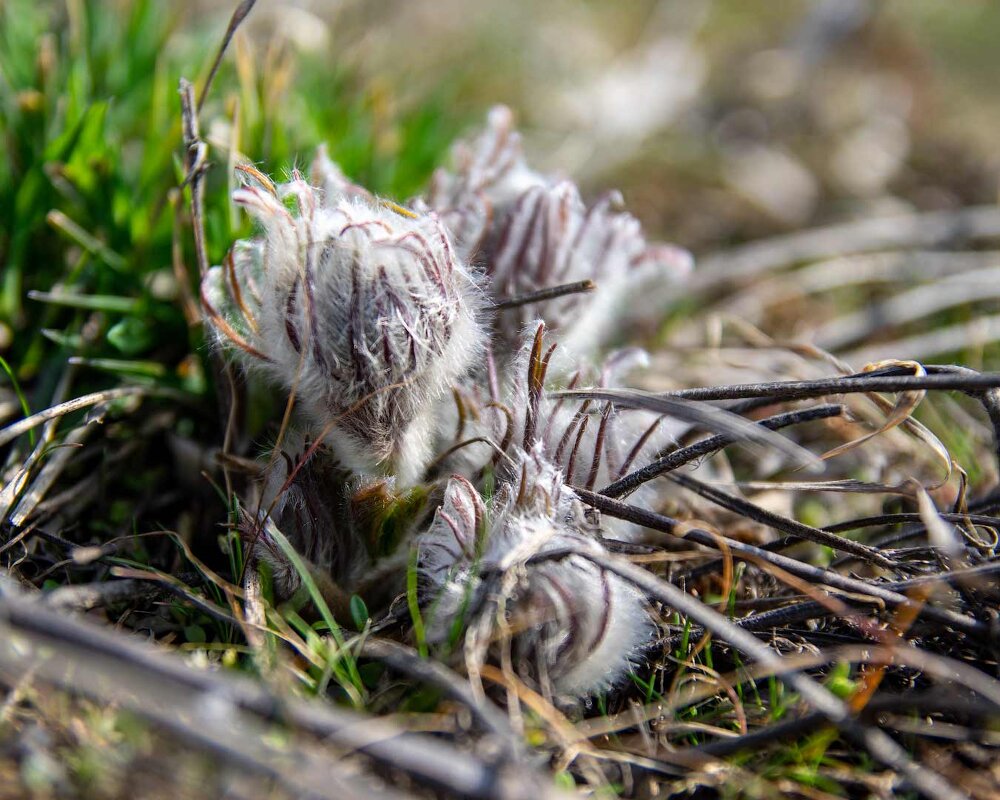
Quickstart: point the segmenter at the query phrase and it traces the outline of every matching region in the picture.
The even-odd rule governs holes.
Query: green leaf
[[[352,595],[349,602],[351,617],[356,629],[362,631],[370,618],[369,612],[363,599],[358,595]]]
[[[107,333],[107,341],[123,354],[129,356],[137,355],[149,349],[154,342],[154,330],[147,321],[133,316],[127,316],[111,327]]]
[[[203,628],[199,625],[189,625],[183,628],[185,637],[188,642],[201,643],[205,643],[207,640],[206,634]]]
[[[46,216],[47,223],[89,253],[100,259],[113,269],[121,271],[126,267],[125,259],[66,215],[58,210],[52,210]]]
[[[81,309],[127,314],[138,312],[142,306],[142,300],[134,298],[108,295],[99,295],[81,294],[66,292],[53,292],[31,291],[27,293],[30,300]]]
[[[558,772],[554,775],[554,779],[556,787],[562,790],[568,791],[572,791],[576,789],[576,782],[572,774],[567,771],[563,770]]]
[[[14,372],[6,360],[0,357],[0,367],[8,376],[12,384],[13,389],[18,400],[25,418],[31,416],[31,411],[26,397],[23,392]],[[34,449],[36,441],[34,428],[28,431],[30,446]]]
[[[411,552],[406,576],[407,592],[407,602],[413,625],[413,631],[419,653],[422,658],[428,658],[428,650],[425,627],[418,600],[417,591],[418,568],[417,561],[418,554],[415,547]]]
[[[357,669],[356,660],[345,643],[342,632],[322,594],[306,563],[284,535],[275,525],[268,528],[268,534],[278,546],[285,558],[290,562],[297,573],[313,604],[317,609],[331,634],[335,647],[332,656],[335,661],[342,661],[351,687],[342,679],[341,684],[351,695],[352,700],[359,708],[362,703],[361,691],[364,687]]]
[[[69,363],[84,366],[119,375],[133,376],[158,379],[167,376],[167,369],[163,364],[153,361],[119,360],[121,359],[85,358],[74,357],[69,359]]]

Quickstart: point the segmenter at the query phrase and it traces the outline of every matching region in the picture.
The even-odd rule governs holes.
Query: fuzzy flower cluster
[[[294,397],[295,425],[270,459],[244,527],[255,558],[271,567],[276,593],[288,597],[302,584],[278,542],[287,537],[335,601],[367,588],[401,590],[407,551],[417,549],[425,611],[433,641],[445,641],[459,628],[478,631],[481,658],[488,658],[501,617],[517,664],[546,692],[581,697],[615,685],[653,637],[654,625],[639,591],[571,550],[594,552],[604,537],[628,538],[627,528],[589,518],[571,485],[592,487],[613,481],[670,439],[670,427],[655,415],[547,397],[547,374],[568,387],[612,383],[643,358],[629,350],[595,361],[629,298],[651,282],[676,282],[692,267],[689,254],[673,246],[649,244],[617,195],[607,195],[588,208],[573,182],[536,172],[526,164],[508,109],[496,108],[478,139],[455,146],[453,171],[438,170],[426,194],[403,207],[380,199],[350,181],[320,148],[309,173],[274,188],[263,176],[236,191],[232,199],[259,223],[259,236],[236,243],[223,263],[206,274],[201,288],[205,316],[218,345],[236,358],[247,372]],[[547,289],[587,281],[597,284],[594,292],[535,295]],[[483,499],[487,480],[496,481],[490,500]]]

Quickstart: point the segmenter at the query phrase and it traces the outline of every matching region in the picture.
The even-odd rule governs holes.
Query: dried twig
[[[902,512],[850,519],[824,526],[824,530],[834,533],[869,527],[886,526],[907,523],[921,523],[920,515],[914,512]],[[942,512],[941,517],[947,521],[995,527],[1000,525],[1000,517],[972,514],[950,513]],[[923,531],[923,525],[913,526],[910,532],[910,536]]]
[[[674,393],[658,394],[632,389],[591,388],[587,389],[573,389],[546,393],[546,397],[554,399],[571,398],[582,400],[598,400],[612,403],[617,407],[639,409],[682,420],[731,437],[737,441],[772,447],[791,459],[796,466],[812,470],[822,470],[822,462],[813,453],[768,429],[721,408],[709,405],[690,402],[687,398]],[[1000,375],[996,380],[1000,386]]]
[[[208,76],[199,96],[196,111],[201,111],[215,77],[230,43],[237,30],[255,5],[256,0],[243,0],[233,13]]]
[[[797,560],[714,533],[686,525],[669,517],[628,505],[578,487],[571,487],[581,500],[605,514],[674,536],[683,541],[690,541],[717,550],[722,541],[735,557],[769,563],[798,577],[845,591],[877,598],[893,608],[903,605],[913,608],[914,602],[904,595],[887,589],[875,582],[866,582],[806,564]],[[990,628],[979,621],[952,611],[925,604],[919,608],[920,614],[941,624],[972,634],[991,636]]]
[[[126,397],[139,396],[146,394],[168,394],[175,397],[181,393],[140,386],[127,386],[114,389],[110,389],[81,396],[36,413],[24,419],[18,421],[0,430],[0,448],[28,431],[49,420],[102,403],[108,402]]]
[[[774,629],[830,615],[835,613],[812,599],[734,620],[734,623],[747,630],[763,630]],[[884,584],[883,588],[900,593],[905,592],[915,587],[930,584],[943,584],[952,585],[962,581],[994,575],[1000,572],[1000,561],[960,570],[945,571],[908,580]],[[852,604],[863,602],[863,598],[848,596],[840,599]],[[874,597],[871,602],[876,605],[881,605]],[[689,635],[697,638],[697,632],[692,631]]]
[[[788,401],[814,398],[838,394],[880,392],[897,392],[919,390],[955,390],[974,392],[1000,387],[1000,373],[947,374],[935,373],[931,367],[927,367],[928,374],[923,376],[907,375],[890,375],[867,373],[809,381],[787,381],[695,388],[650,395],[655,398],[695,401],[712,401],[757,398],[772,398],[776,401]],[[551,392],[548,396],[553,398],[568,397],[622,402],[618,391],[593,388]]]
[[[878,695],[871,699],[864,709],[863,718],[870,719],[884,712],[897,710],[921,714],[944,713],[977,719],[988,725],[997,712],[968,697],[954,697],[951,692],[927,691],[902,694]],[[728,756],[744,750],[760,751],[789,739],[799,737],[825,726],[827,721],[822,714],[810,712],[801,716],[762,727],[747,734],[718,740],[692,749],[696,753],[716,757]]]
[[[209,266],[205,240],[204,217],[204,192],[203,177],[209,166],[207,160],[208,149],[200,134],[199,115],[225,53],[237,29],[255,5],[256,0],[243,0],[233,14],[196,105],[194,87],[187,79],[181,78],[179,84],[179,92],[181,96],[181,105],[183,140],[185,151],[184,165],[185,169],[185,184],[190,186],[191,196],[192,222],[199,273],[203,277],[208,272]]]
[[[689,446],[677,449],[659,458],[648,465],[625,476],[600,490],[600,494],[616,498],[624,497],[643,484],[706,455],[717,451],[737,441],[732,435],[721,434],[706,438]],[[818,407],[779,414],[760,421],[758,424],[770,430],[774,430],[809,421],[829,418],[842,415],[846,409],[841,405],[824,405]]]
[[[445,696],[468,707],[473,716],[485,730],[495,735],[503,745],[507,757],[523,757],[521,742],[510,726],[508,718],[487,700],[480,698],[473,693],[467,680],[443,664],[423,658],[411,648],[390,640],[370,637],[365,639],[360,649],[359,656],[375,659],[384,663],[392,669],[442,690]]]
[[[190,187],[191,199],[192,220],[196,257],[199,268],[199,275],[203,277],[208,272],[209,264],[205,240],[204,219],[204,192],[203,177],[208,168],[207,157],[207,146],[200,136],[199,123],[194,97],[194,89],[192,84],[184,78],[180,78],[179,91],[181,98],[183,141],[185,150],[184,166],[185,170],[185,183]]]
[[[784,517],[747,501],[724,492],[688,476],[669,474],[668,479],[731,511],[794,537],[830,547],[839,552],[848,553],[866,562],[890,569],[898,567],[895,561],[869,546],[805,524],[793,519]]]
[[[542,302],[568,295],[594,291],[598,285],[592,280],[588,279],[582,281],[551,287],[505,299],[499,300],[492,307],[497,310],[504,310],[534,303]]]

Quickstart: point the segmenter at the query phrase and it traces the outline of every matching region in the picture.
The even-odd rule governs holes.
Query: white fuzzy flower
[[[617,192],[608,193],[588,209],[573,182],[533,171],[526,163],[510,110],[500,105],[491,110],[485,131],[470,143],[460,143],[453,152],[454,172],[439,169],[426,196],[417,207],[435,209],[465,255],[483,264],[494,300],[515,297],[555,286],[589,280],[597,284],[596,292],[564,296],[507,310],[500,314],[497,325],[506,346],[515,347],[524,323],[539,318],[561,334],[562,363],[552,365],[564,372],[576,360],[590,357],[618,327],[617,321],[628,317],[626,305],[651,286],[673,285],[685,278],[694,266],[690,252],[672,245],[646,243],[638,220],[622,210],[622,198]]]
[[[552,463],[559,468],[566,483],[596,490],[616,480],[630,470],[645,464],[656,451],[672,444],[689,425],[651,412],[617,407],[613,404],[550,398],[544,388],[533,379],[538,370],[536,353],[542,349],[534,343],[541,340],[542,330],[540,326],[533,340],[523,347],[514,364],[509,404],[513,421],[513,443],[524,448],[539,448]],[[585,366],[570,375],[563,384],[567,387],[619,385],[624,375],[648,365],[648,355],[638,347],[610,353],[599,371]]]
[[[604,195],[588,210],[573,183],[565,181],[553,185],[533,188],[522,194],[499,227],[494,251],[488,265],[491,294],[496,297],[515,297],[558,285],[591,280],[598,286],[594,292],[571,294],[502,311],[498,327],[509,339],[512,333],[520,332],[528,321],[540,318],[559,335],[563,358],[562,370],[593,355],[628,316],[627,302],[651,283],[676,283],[689,273],[693,263],[689,252],[672,245],[647,244],[637,219],[621,210],[622,198],[617,192]]]
[[[648,367],[648,355],[637,347],[610,352],[598,368],[585,363],[568,374],[556,374],[554,382],[549,380],[549,368],[559,355],[559,347],[546,340],[545,325],[537,321],[525,327],[523,345],[506,361],[506,380],[491,390],[490,381],[464,382],[456,392],[455,403],[441,406],[443,436],[436,446],[440,452],[450,451],[441,464],[443,471],[473,474],[489,463],[502,464],[501,450],[509,455],[517,449],[540,452],[562,474],[563,482],[597,491],[647,463],[666,448],[674,446],[678,438],[691,427],[689,422],[649,411],[616,406],[612,403],[549,397],[549,388],[618,387],[633,373]],[[638,530],[635,526],[610,519],[608,534],[614,538],[627,539]],[[654,504],[657,487],[650,483],[640,488],[639,502]]]
[[[688,422],[644,410],[617,407],[613,403],[550,397],[546,388],[547,366],[558,351],[558,346],[545,347],[545,325],[536,322],[525,330],[535,333],[525,343],[512,363],[510,384],[505,395],[505,404],[509,414],[492,413],[493,438],[507,443],[508,448],[522,448],[539,452],[559,470],[565,483],[597,491],[652,460],[656,454],[676,444],[677,439],[690,427]],[[638,347],[609,353],[598,370],[585,365],[567,376],[559,376],[558,388],[620,386],[627,375],[648,366],[648,355]],[[609,518],[604,523],[603,536],[628,541],[634,539],[643,529],[631,523]],[[656,506],[659,486],[649,483],[642,486],[632,500],[645,507]]]
[[[533,558],[568,548],[592,549],[599,546],[582,507],[570,489],[563,484],[561,472],[538,453],[518,452],[509,479],[487,509],[475,488],[465,479],[455,475],[448,484],[444,501],[428,530],[417,538],[422,571],[431,588],[432,632],[444,637],[464,608],[475,608],[487,585],[484,574],[513,576],[515,580],[506,602],[509,619],[517,633],[512,644],[518,661],[534,666],[538,680],[560,693],[582,697],[617,685],[654,630],[641,595],[632,585],[582,557],[570,556],[532,562]]]
[[[356,593],[376,607],[385,607],[395,598],[409,553],[403,544],[413,535],[413,526],[425,515],[426,490],[421,486],[398,492],[395,479],[347,473],[327,447],[319,445],[297,429],[289,429],[280,445],[268,452],[261,462],[261,480],[253,485],[241,509],[240,532],[252,570],[264,563],[270,575],[275,599],[287,600],[303,587],[303,566],[338,619],[351,620],[349,597]]]
[[[441,215],[442,220],[450,230],[463,257],[480,259],[496,226],[516,200],[529,188],[546,185],[550,180],[528,167],[523,155],[520,133],[514,130],[512,112],[506,106],[496,106],[489,112],[486,129],[473,141],[457,143],[452,149],[453,173],[439,168],[434,174],[424,202]]]
[[[248,369],[263,372],[295,396],[314,424],[314,433],[324,435],[344,465],[360,472],[391,471],[403,485],[418,480],[430,456],[435,400],[474,362],[481,351],[484,334],[478,318],[481,302],[479,289],[454,252],[448,234],[434,215],[416,215],[391,204],[372,201],[329,168],[321,153],[314,171],[325,187],[326,196],[297,177],[274,193],[262,187],[245,187],[234,192],[233,199],[263,226],[262,237],[237,242],[223,267],[212,268],[202,285],[203,305],[220,343],[240,356]],[[294,200],[294,212],[282,201]]]

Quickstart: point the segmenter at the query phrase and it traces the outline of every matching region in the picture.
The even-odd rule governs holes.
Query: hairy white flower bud
[[[651,282],[676,283],[690,271],[692,262],[689,252],[671,245],[649,245],[643,237],[639,221],[621,210],[622,198],[617,192],[604,195],[591,209],[585,206],[574,183],[564,181],[551,186],[535,187],[522,194],[500,226],[488,272],[494,297],[516,297],[549,287],[589,280],[596,284],[597,291],[571,294],[502,311],[499,329],[509,338],[530,321],[539,318],[559,334],[565,366],[591,356],[616,329],[618,320],[626,317],[626,301]]]
[[[523,347],[514,364],[510,404],[513,419],[514,441],[521,447],[541,447],[547,458],[560,469],[567,483],[597,489],[617,479],[632,467],[642,465],[653,452],[673,443],[690,425],[654,413],[637,409],[619,408],[613,404],[550,398],[544,389],[532,385],[533,354],[539,350],[530,343]],[[625,375],[648,364],[648,355],[638,347],[610,353],[599,370],[585,366],[570,375],[564,385],[568,387],[618,385]]]
[[[523,155],[520,134],[513,129],[513,113],[506,106],[495,106],[488,114],[486,129],[472,142],[459,141],[452,149],[453,173],[440,168],[435,172],[426,196],[426,205],[438,212],[453,235],[457,246],[464,257],[471,258],[481,255],[497,223],[521,194],[533,187],[545,185],[550,180],[528,167]]]
[[[493,413],[494,437],[509,442],[508,447],[537,451],[559,470],[565,483],[597,491],[650,461],[656,453],[676,443],[677,438],[690,427],[686,422],[648,411],[618,407],[612,403],[549,397],[545,387],[546,368],[559,348],[545,346],[545,326],[537,322],[525,329],[535,334],[525,342],[512,364],[512,377],[506,400],[509,416]],[[638,347],[611,352],[598,370],[585,365],[559,381],[564,388],[617,386],[630,373],[648,365],[648,355]],[[615,519],[607,519],[605,533],[614,539],[629,540],[642,530],[637,526]],[[640,488],[641,497],[632,499],[645,506],[654,506],[658,488],[652,483]]]
[[[574,547],[590,550],[599,546],[582,507],[570,489],[564,485],[561,472],[537,452],[517,452],[510,478],[487,509],[475,488],[461,476],[453,476],[431,526],[417,538],[422,571],[432,590],[431,631],[442,637],[465,608],[474,608],[487,586],[486,573],[515,578],[504,599],[514,629],[520,631],[513,641],[514,653],[537,671],[537,680],[559,692],[582,697],[612,687],[624,676],[632,661],[651,636],[653,626],[640,593],[632,585],[578,555],[528,563],[534,557]]]
[[[297,177],[274,193],[263,187],[245,187],[234,192],[233,199],[262,225],[263,235],[236,243],[224,266],[211,269],[202,283],[203,305],[220,343],[240,356],[248,370],[261,371],[296,395],[297,401],[346,467],[363,472],[390,471],[403,485],[418,480],[429,458],[434,424],[434,401],[473,363],[482,350],[484,333],[478,318],[482,299],[474,280],[457,258],[446,230],[433,214],[417,215],[389,203],[375,202],[354,189],[321,153],[313,171],[325,186],[326,197]],[[287,209],[283,198],[293,199],[295,211]]]
[[[589,357],[615,330],[626,304],[652,285],[672,285],[684,279],[694,266],[690,252],[671,244],[647,244],[637,219],[622,210],[621,194],[609,192],[588,209],[573,182],[533,171],[524,161],[519,134],[513,130],[512,113],[504,106],[492,108],[485,131],[471,143],[461,143],[453,149],[454,172],[438,170],[422,206],[437,211],[465,254],[483,263],[494,299],[517,297],[561,285],[591,280],[598,286],[595,292],[570,294],[502,311],[496,324],[507,346],[515,347],[524,323],[540,317],[561,334],[561,364],[552,364],[563,372],[576,359]]]

